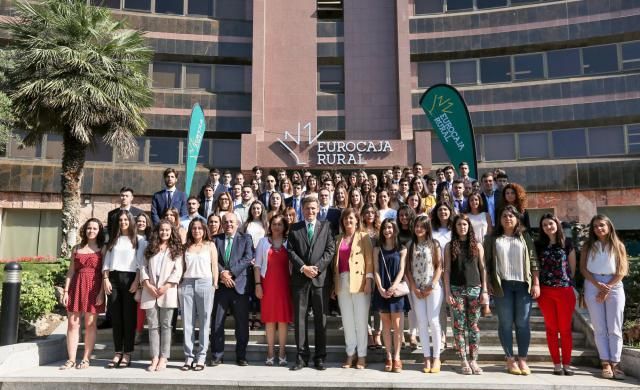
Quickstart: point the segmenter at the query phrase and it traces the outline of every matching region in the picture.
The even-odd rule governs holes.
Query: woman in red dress
[[[269,366],[274,365],[274,355],[276,328],[277,323],[279,344],[279,366],[287,366],[286,351],[286,343],[288,327],[288,323],[292,321],[292,308],[290,286],[290,274],[288,254],[285,239],[290,225],[284,216],[278,214],[271,217],[267,236],[261,239],[256,248],[256,262],[254,268],[255,283],[256,287],[255,292],[257,298],[261,300],[261,315],[262,321],[265,325],[268,348],[267,358],[265,364]]]
[[[76,355],[80,333],[80,317],[84,313],[85,337],[85,344],[82,361],[77,365],[77,369],[87,369],[90,365],[90,358],[95,344],[98,314],[104,312],[104,294],[101,275],[104,243],[103,225],[97,218],[91,218],[80,228],[81,243],[73,248],[70,265],[66,277],[62,303],[66,306],[68,313],[67,348],[68,352],[68,359],[60,369],[70,369],[76,367]]]

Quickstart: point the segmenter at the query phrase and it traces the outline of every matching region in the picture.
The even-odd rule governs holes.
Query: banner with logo
[[[473,129],[467,107],[462,97],[454,87],[446,84],[439,84],[431,87],[423,94],[420,100],[420,105],[424,111],[443,145],[448,156],[456,170],[461,162],[467,162],[469,166],[469,176],[478,179],[476,153]]]
[[[186,166],[185,189],[185,194],[189,195],[200,149],[206,129],[206,122],[203,110],[197,102],[193,107],[190,120],[188,136],[187,159]]]

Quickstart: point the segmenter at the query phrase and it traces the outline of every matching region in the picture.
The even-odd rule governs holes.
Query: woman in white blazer
[[[145,310],[149,328],[149,334],[151,358],[151,363],[147,371],[159,371],[165,368],[170,354],[171,338],[171,322],[174,309],[178,307],[178,291],[177,286],[183,274],[182,245],[178,230],[167,220],[163,219],[156,225],[144,254],[144,264],[141,265],[140,272],[143,288],[140,307]]]

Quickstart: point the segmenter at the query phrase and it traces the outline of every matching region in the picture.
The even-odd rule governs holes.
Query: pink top
[[[338,269],[339,273],[348,272],[350,271],[349,265],[349,261],[351,250],[351,243],[348,243],[347,240],[342,240],[341,244],[339,248],[339,258]]]

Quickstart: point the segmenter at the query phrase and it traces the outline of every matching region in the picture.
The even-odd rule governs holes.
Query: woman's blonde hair
[[[606,215],[598,214],[591,219],[589,226],[589,231],[588,238],[584,245],[586,255],[586,259],[582,259],[587,262],[590,256],[590,252],[594,245],[598,240],[594,228],[594,222],[601,221],[607,224],[609,232],[605,239],[606,245],[606,250],[614,252],[616,264],[616,275],[626,276],[629,270],[628,259],[626,249],[622,241],[618,237],[612,222]]]

